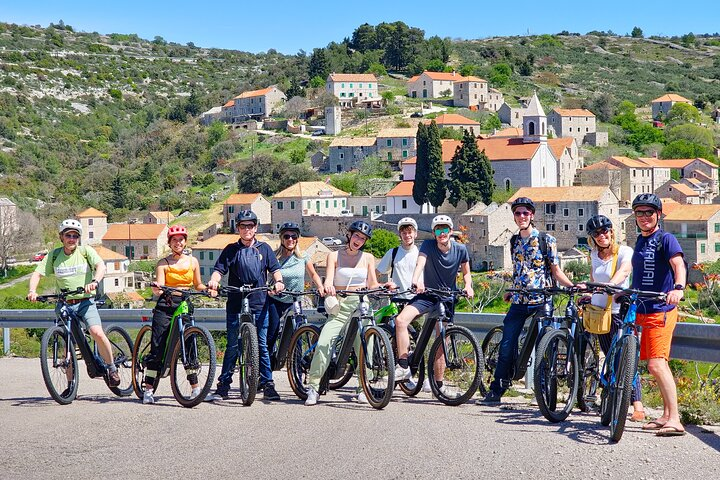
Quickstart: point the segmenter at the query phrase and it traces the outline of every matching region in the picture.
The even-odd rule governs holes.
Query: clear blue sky
[[[421,28],[430,36],[470,39],[498,36],[555,33],[565,30],[582,33],[594,30],[610,30],[619,34],[629,33],[635,25],[641,27],[645,35],[680,35],[686,33],[713,33],[720,30],[720,2],[716,0],[651,1],[645,0],[600,0],[588,2],[584,0],[530,1],[524,0],[436,2],[384,0],[292,1],[267,1],[241,0],[230,1],[144,0],[109,1],[105,0],[0,0],[0,21],[21,24],[46,26],[61,19],[79,31],[106,33],[137,33],[141,38],[152,39],[158,34],[167,40],[183,44],[193,41],[197,46],[235,49],[253,52],[261,52],[273,48],[283,53],[293,54],[302,49],[308,52],[350,35],[356,27],[366,22],[372,24],[402,20],[408,25]]]

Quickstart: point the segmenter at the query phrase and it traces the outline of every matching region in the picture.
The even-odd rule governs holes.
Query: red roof
[[[130,240],[156,240],[160,238],[167,226],[166,224],[110,224],[108,229],[102,240],[104,241],[121,240],[125,241]]]
[[[412,196],[412,192],[414,183],[414,181],[404,181],[399,183],[385,195],[389,197],[394,196]]]
[[[450,113],[451,114],[444,114],[440,115],[434,119],[437,125],[461,125],[476,126],[480,126],[480,123],[476,121],[463,116],[462,115]],[[430,124],[432,120],[428,120],[423,123]]]
[[[251,91],[244,92],[233,98],[238,99],[249,98],[254,97],[263,96],[271,92],[276,87],[272,86],[271,87],[267,87],[263,89]]]
[[[247,194],[234,194],[230,195],[224,203],[227,205],[252,204],[260,195],[260,193],[251,193]]]

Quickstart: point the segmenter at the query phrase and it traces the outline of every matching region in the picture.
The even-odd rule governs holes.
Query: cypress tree
[[[430,204],[437,208],[442,205],[446,197],[446,191],[445,172],[442,159],[442,150],[439,129],[433,120],[427,130],[428,144],[428,168],[427,197]]]
[[[464,143],[457,147],[454,155],[452,159],[451,166],[449,172],[449,179],[447,182],[448,191],[449,195],[448,200],[456,208],[460,200],[464,198],[464,178],[467,162],[467,151]]]
[[[484,150],[479,153],[479,165],[480,195],[483,202],[487,205],[491,203],[495,187],[494,178],[494,173],[489,160]],[[477,151],[477,144],[476,149]]]
[[[423,123],[419,123],[416,139],[416,165],[415,176],[412,193],[415,203],[421,206],[422,213],[422,207],[427,201],[427,189],[429,168],[428,167],[428,145],[427,128]]]

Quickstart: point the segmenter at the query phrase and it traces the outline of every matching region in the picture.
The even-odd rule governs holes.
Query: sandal
[[[686,431],[677,427],[671,426],[664,426],[656,431],[656,436],[662,437],[677,436],[682,436],[686,435]]]
[[[664,427],[665,423],[666,422],[660,422],[656,420],[653,420],[643,425],[642,429],[648,431],[654,431],[659,430]]]
[[[635,410],[632,415],[631,414],[630,420],[634,422],[640,422],[645,420],[645,411],[643,410]],[[649,422],[652,423],[654,422]]]

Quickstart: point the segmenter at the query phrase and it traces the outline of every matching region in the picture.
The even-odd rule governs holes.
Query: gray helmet
[[[258,224],[258,220],[257,216],[253,211],[249,210],[241,210],[236,216],[237,224],[244,221],[248,222],[248,221],[252,222],[256,225]]]
[[[650,193],[644,193],[636,196],[632,203],[632,209],[634,210],[639,206],[646,206],[654,208],[655,210],[662,211],[662,203],[660,199],[657,195]]]
[[[359,232],[367,236],[369,240],[372,237],[373,229],[371,225],[364,221],[360,220],[354,222],[350,225],[348,229],[350,233],[355,232]]]

